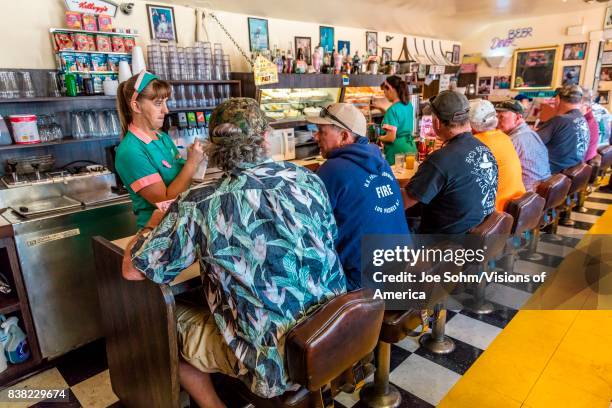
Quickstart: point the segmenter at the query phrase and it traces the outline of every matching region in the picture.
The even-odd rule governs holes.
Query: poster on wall
[[[510,87],[511,80],[511,76],[494,76],[493,79],[493,89],[497,90],[504,89],[509,89]]]
[[[319,30],[320,34],[320,44],[323,48],[325,52],[333,52],[334,46],[334,28],[326,26],[320,26]]]
[[[460,47],[458,44],[454,44],[453,46],[452,57],[452,63],[455,64],[459,64],[460,56]]]
[[[175,18],[173,7],[153,5],[147,4],[147,13],[149,21],[149,26],[151,38],[162,41],[177,41]]]
[[[351,56],[351,46],[350,41],[346,41],[338,40],[338,52],[342,52],[342,51],[345,47],[347,51],[347,55]]]
[[[388,62],[392,61],[392,48],[383,47],[382,50],[382,63],[383,65],[387,63]]]
[[[371,56],[375,56],[378,55],[377,49],[378,47],[377,36],[377,32],[368,32],[370,31],[366,32],[366,48],[367,54]]]
[[[480,77],[478,81],[478,86],[477,93],[480,95],[486,95],[490,94],[492,86],[492,77]]]
[[[581,43],[573,43],[564,45],[563,54],[562,60],[584,60],[586,52],[587,45],[586,41]]]
[[[604,105],[610,104],[609,103],[609,91],[598,91],[599,103],[599,104]]]
[[[266,19],[254,18],[249,17],[248,19],[249,41],[249,45],[251,53],[252,52],[269,49],[269,39],[268,22]]]
[[[578,85],[580,81],[581,65],[577,65],[575,66],[564,66],[563,69],[562,85]]]
[[[512,77],[513,79],[511,87],[514,90],[523,90],[552,89],[555,82],[556,66],[559,52],[557,46],[552,47],[547,47],[523,49],[515,50],[513,60]]]
[[[115,18],[118,6],[114,3],[109,1],[101,0],[90,0],[86,1],[80,0],[65,0],[66,6],[69,11],[73,11],[81,13],[100,14],[111,15]]]
[[[448,90],[450,86],[450,82],[452,75],[453,74],[443,74],[445,75],[440,75],[439,86],[439,92],[446,90]]]
[[[311,37],[295,37],[295,44],[296,56],[298,55],[298,51],[301,50],[305,60],[310,66],[311,62],[312,49],[311,44]]]

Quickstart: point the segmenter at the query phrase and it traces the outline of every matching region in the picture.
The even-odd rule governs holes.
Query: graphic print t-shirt
[[[546,122],[538,129],[538,133],[548,150],[551,170],[553,174],[574,166],[583,161],[587,150],[590,138],[590,133],[587,121],[579,110],[575,109],[561,115],[559,115]]]
[[[498,169],[496,160],[488,147],[474,137],[470,132],[459,135],[449,141],[447,145],[430,155],[419,167],[418,171],[406,187],[408,194],[424,204],[419,233],[462,234],[481,223],[495,208],[498,179]]]

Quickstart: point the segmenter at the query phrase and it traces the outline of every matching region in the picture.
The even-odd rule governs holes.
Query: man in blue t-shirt
[[[583,93],[581,87],[574,85],[566,85],[557,91],[555,98],[557,109],[557,115],[540,126],[537,131],[548,150],[551,173],[558,173],[565,169],[572,167],[583,161],[590,141],[590,131],[586,120],[580,109],[582,105]]]
[[[469,120],[469,103],[465,95],[450,90],[441,92],[438,96],[430,100],[433,117],[433,128],[438,138],[444,142],[444,146],[430,155],[419,167],[417,172],[406,187],[409,208],[418,203],[423,203],[421,223],[418,232],[425,234],[464,234],[482,222],[486,216],[495,210],[498,175],[497,163],[490,149],[472,135]]]
[[[337,103],[323,109],[320,117],[310,117],[308,121],[318,126],[318,131],[315,136],[323,157],[327,159],[316,173],[325,183],[338,228],[338,237],[335,245],[347,279],[347,289],[352,290],[361,287],[361,239],[367,234],[408,234],[408,229],[404,213],[404,207],[400,189],[390,167],[377,146],[369,143],[366,137],[366,118],[353,104]]]

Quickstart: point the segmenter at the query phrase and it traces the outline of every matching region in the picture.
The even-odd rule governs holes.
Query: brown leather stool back
[[[612,146],[610,145],[604,145],[606,146],[601,146],[598,148],[598,152],[601,157],[601,163],[600,168],[605,171],[608,167],[612,166]]]
[[[602,157],[600,154],[596,154],[592,159],[587,162],[588,165],[592,167],[592,170],[591,175],[589,179],[588,184],[594,184],[597,179],[599,175],[601,166]]]
[[[338,296],[322,306],[288,333],[286,339],[286,356],[288,373],[291,380],[312,391],[318,390],[340,375],[373,350],[377,344],[382,322],[385,305],[383,301],[372,299],[373,291],[362,289]]]
[[[563,174],[570,178],[571,184],[568,194],[570,195],[585,189],[588,183],[592,170],[591,166],[584,163],[581,163],[577,165],[562,171]]]
[[[564,175],[559,173],[560,174],[555,174],[548,179],[537,185],[536,192],[545,199],[545,203],[544,210],[556,208],[563,204],[569,191],[571,184],[570,179]]]
[[[508,201],[505,208],[505,212],[511,215],[514,220],[511,231],[511,234],[516,235],[522,234],[524,232],[536,228],[539,224],[545,204],[545,199],[541,197],[535,192],[528,192],[520,197]]]
[[[483,222],[469,231],[469,234],[481,237],[482,239],[482,247],[486,246],[485,257],[485,263],[493,259],[502,252],[505,246],[507,235],[509,235],[512,229],[513,223],[513,217],[506,213],[495,211],[487,216]]]

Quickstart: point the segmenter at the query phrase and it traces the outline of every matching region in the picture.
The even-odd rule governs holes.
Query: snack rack
[[[89,65],[88,69],[66,69],[66,64],[62,62],[64,56],[86,55],[90,57],[95,56],[104,55],[108,62],[112,56],[116,59],[126,60],[131,64],[131,52],[125,52],[102,51],[84,50],[70,49],[61,49],[57,46],[55,34],[73,34],[71,35],[81,34],[93,36],[108,36],[109,38],[116,37],[128,38],[133,39],[140,35],[133,33],[112,32],[102,31],[90,31],[82,29],[56,28],[50,28],[50,37],[56,60],[57,69],[62,73],[70,72],[79,75],[89,74],[90,75],[99,75],[110,76],[114,79],[118,73],[116,70],[109,69],[105,70],[95,70],[93,66]]]

